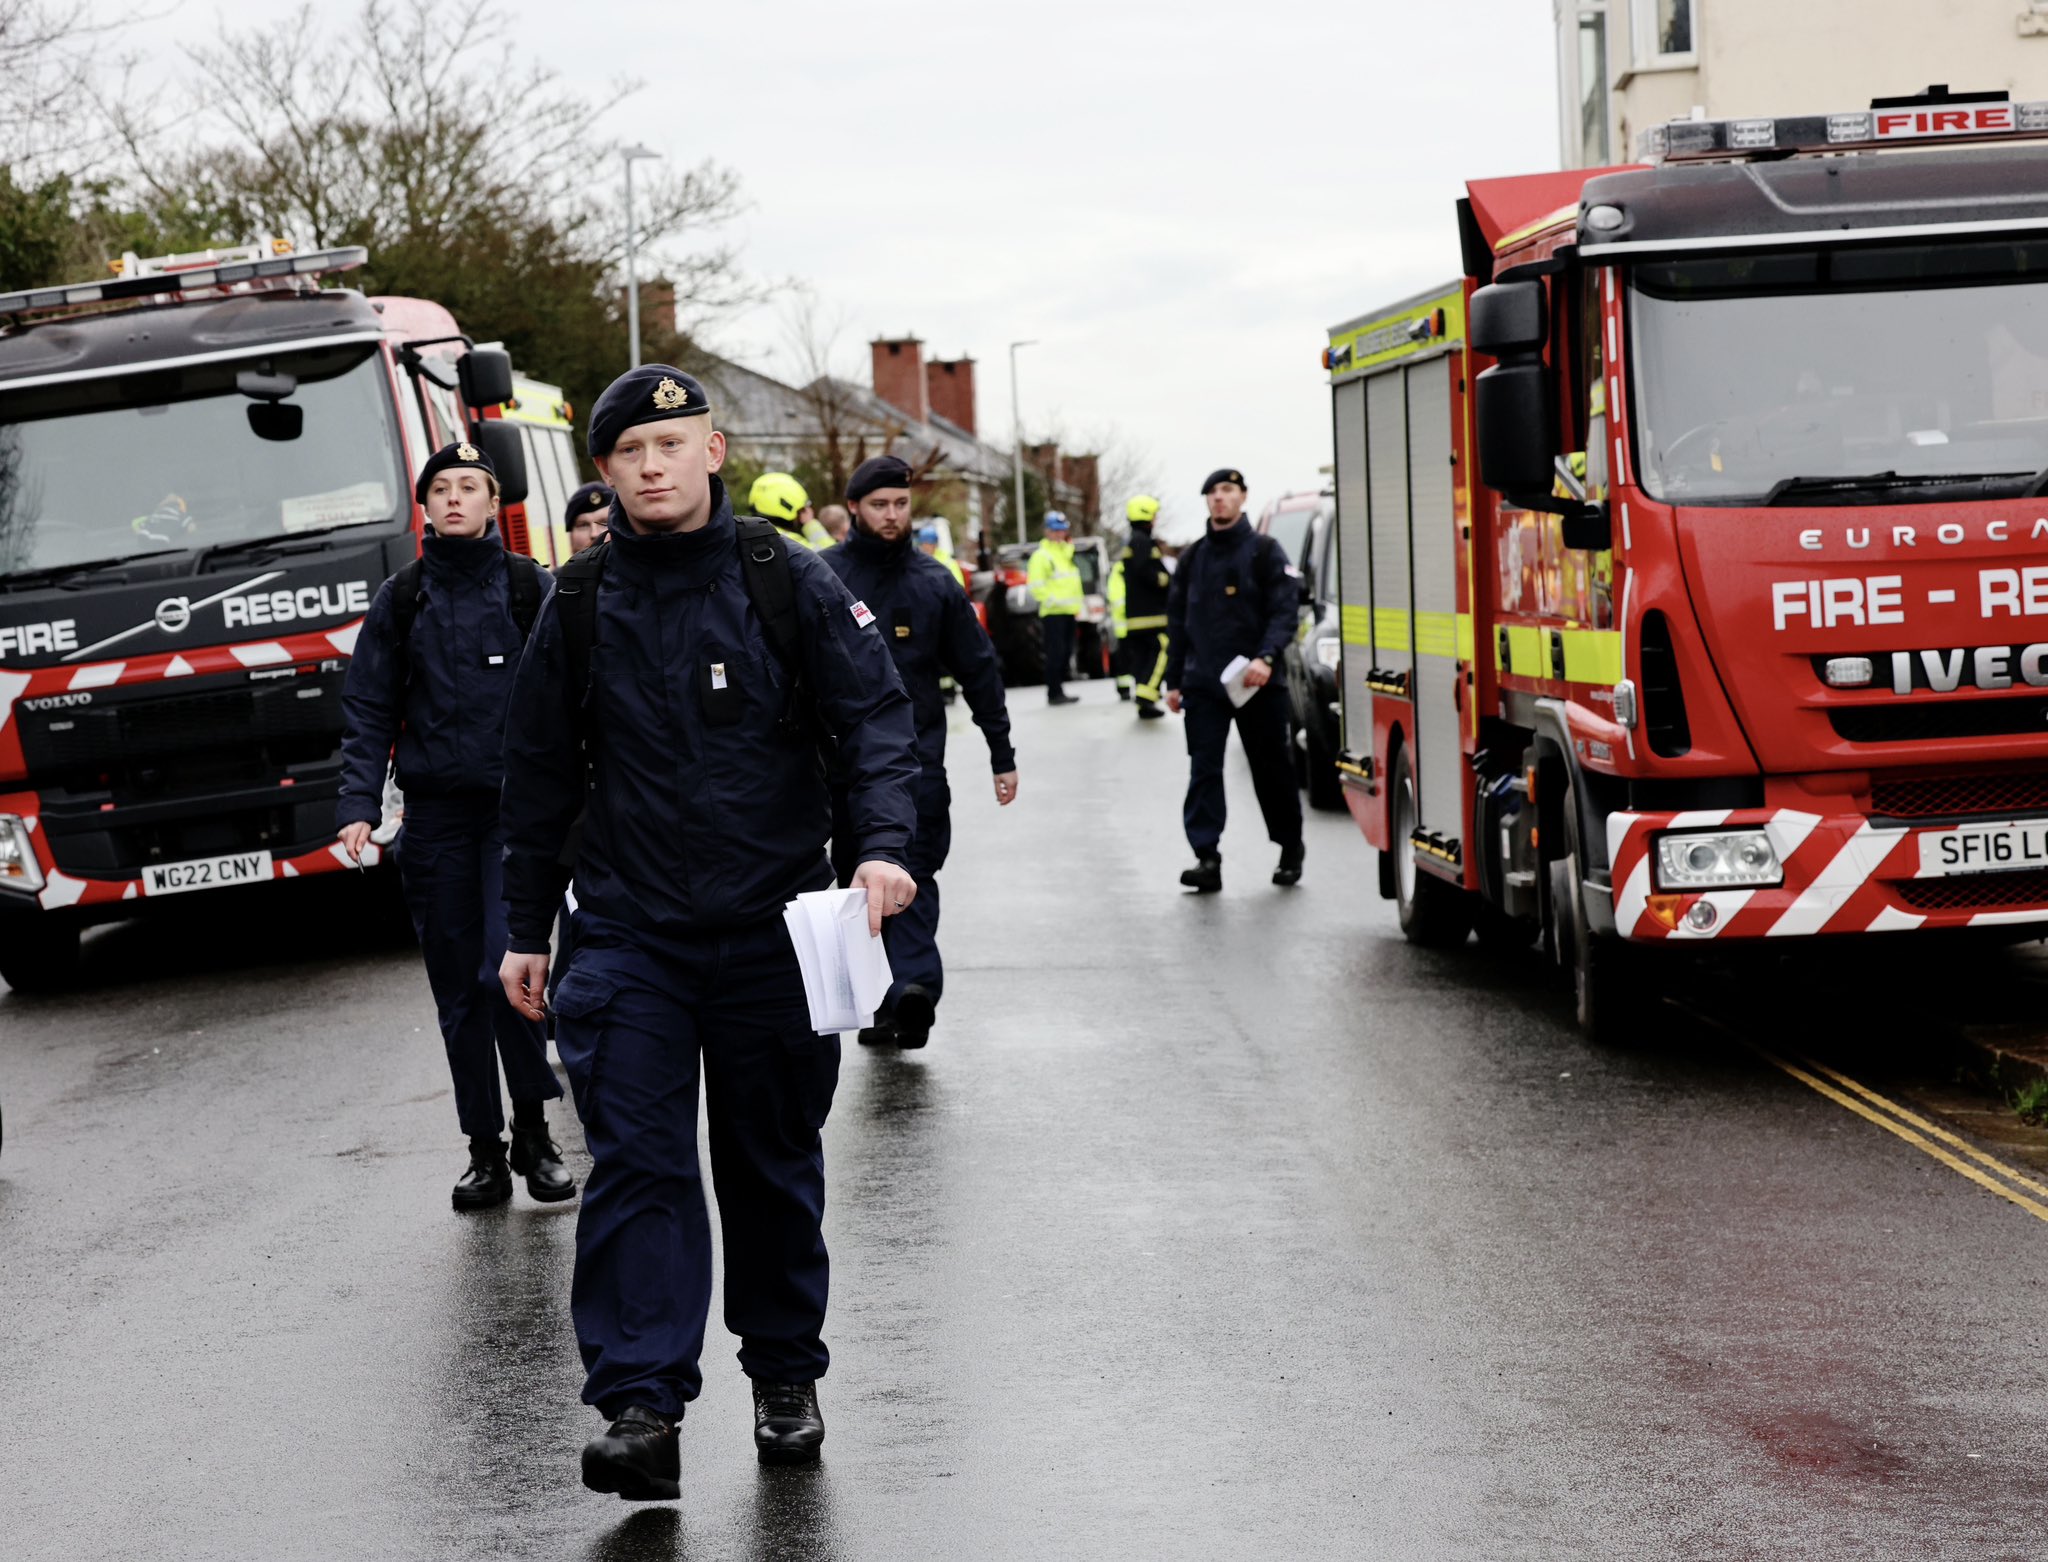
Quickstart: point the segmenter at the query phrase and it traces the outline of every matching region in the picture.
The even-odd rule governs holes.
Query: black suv
[[[1312,513],[1302,537],[1300,555],[1292,560],[1301,572],[1301,629],[1286,650],[1293,750],[1297,774],[1313,808],[1338,811],[1345,806],[1336,761],[1339,750],[1339,671],[1341,640],[1341,610],[1337,594],[1334,506],[1327,500]]]

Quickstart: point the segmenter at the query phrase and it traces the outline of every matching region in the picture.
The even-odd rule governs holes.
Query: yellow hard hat
[[[791,474],[780,472],[767,472],[757,478],[752,486],[750,500],[753,511],[760,516],[793,523],[809,503],[807,492]]]
[[[1127,503],[1126,514],[1128,520],[1135,523],[1148,524],[1156,520],[1161,505],[1157,499],[1147,495],[1133,496]]]

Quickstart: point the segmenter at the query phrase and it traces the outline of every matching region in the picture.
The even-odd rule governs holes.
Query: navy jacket
[[[642,535],[619,513],[599,589],[588,701],[589,785],[577,743],[576,705],[583,692],[571,688],[558,614],[559,594],[544,606],[519,669],[506,737],[502,816],[511,951],[542,954],[571,869],[560,860],[572,826],[583,815],[573,870],[579,909],[606,925],[657,938],[722,930],[779,917],[788,898],[834,882],[825,851],[832,820],[824,769],[813,737],[783,722],[790,678],[772,650],[744,586],[731,507],[713,478],[714,518],[695,533]],[[792,547],[790,560],[803,640],[802,676],[849,779],[848,804],[862,857],[904,864],[914,831],[913,791],[919,774],[910,705],[877,628],[816,554]]]
[[[1284,649],[1294,637],[1299,623],[1299,580],[1278,540],[1266,539],[1262,546],[1271,552],[1262,566],[1254,567],[1260,540],[1250,522],[1243,518],[1222,532],[1212,530],[1182,553],[1168,593],[1169,649],[1165,686],[1176,690],[1219,689],[1223,669],[1237,655],[1271,660],[1273,685],[1284,685]]]
[[[430,533],[424,538],[421,594],[411,631],[410,656],[397,643],[395,577],[383,584],[366,614],[344,682],[343,774],[337,812],[338,825],[380,822],[386,772],[394,747],[398,782],[408,794],[428,796],[500,788],[505,715],[522,649],[522,634],[511,611],[508,559],[494,521],[479,538],[443,538]]]
[[[874,614],[913,705],[919,761],[927,776],[943,777],[947,729],[941,674],[950,674],[963,692],[974,719],[987,737],[993,772],[999,775],[1016,767],[998,658],[961,585],[942,564],[912,546],[907,536],[896,544],[885,543],[855,524],[843,543],[818,555]]]

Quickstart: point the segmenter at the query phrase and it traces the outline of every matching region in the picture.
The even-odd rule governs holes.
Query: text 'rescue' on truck
[[[1644,945],[2048,924],[2048,105],[1936,90],[1862,110],[1803,118],[1676,122],[1646,137],[1647,166],[1474,182],[1458,208],[1464,279],[1336,328],[1330,336],[1340,555],[1344,790],[1411,939],[1546,938],[1575,973],[1580,1023],[1597,1033],[1627,1022]]]
[[[351,866],[335,841],[341,678],[376,586],[418,552],[413,474],[439,444],[466,437],[490,452],[510,504],[525,497],[524,429],[486,415],[513,397],[512,367],[503,353],[472,348],[440,305],[318,286],[317,278],[364,264],[360,247],[301,254],[268,239],[246,249],[118,263],[112,281],[0,295],[0,576],[0,977],[21,991],[57,985],[76,967],[80,928],[162,896],[332,872]]]

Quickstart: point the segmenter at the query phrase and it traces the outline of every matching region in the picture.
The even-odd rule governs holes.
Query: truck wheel
[[[1605,1047],[1639,1042],[1648,1021],[1644,1006],[1656,1000],[1642,979],[1643,953],[1616,935],[1593,933],[1586,915],[1584,889],[1584,856],[1580,846],[1575,793],[1568,786],[1561,806],[1569,856],[1552,864],[1552,901],[1558,915],[1554,936],[1560,963],[1572,973],[1577,1024],[1588,1038]]]
[[[1336,767],[1335,755],[1318,740],[1315,727],[1306,728],[1307,736],[1304,752],[1305,778],[1308,800],[1312,808],[1324,811],[1343,811],[1345,807],[1342,782]]]
[[[1399,752],[1394,769],[1392,851],[1400,927],[1410,942],[1425,947],[1450,948],[1463,943],[1471,929],[1472,907],[1464,890],[1446,883],[1419,867],[1412,839],[1420,818],[1412,759],[1405,748]]]
[[[24,915],[0,923],[0,977],[14,992],[25,995],[60,992],[75,984],[79,973],[81,931],[77,923],[39,915]]]

